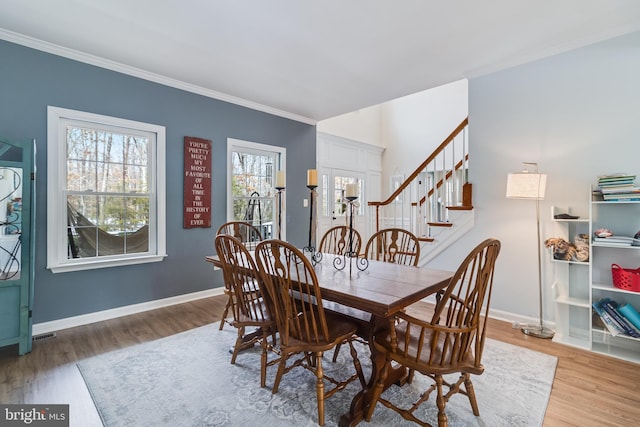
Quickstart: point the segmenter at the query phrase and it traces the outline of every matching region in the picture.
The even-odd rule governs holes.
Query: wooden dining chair
[[[271,335],[274,346],[276,342],[276,324],[271,305],[265,288],[252,256],[242,242],[230,235],[221,234],[215,237],[216,251],[221,263],[225,282],[230,284],[234,291],[235,302],[233,306],[233,320],[232,324],[237,330],[237,337],[230,362],[234,365],[239,352],[243,348],[252,347],[257,341],[262,348],[261,363],[261,374],[260,385],[265,388],[266,383],[267,354],[269,346],[268,339]],[[255,329],[247,334],[247,328]]]
[[[248,222],[242,221],[231,221],[223,224],[217,229],[216,235],[223,234],[231,235],[239,240],[244,244],[251,247],[257,245],[257,243],[263,240],[263,238],[258,228]]]
[[[258,244],[256,251],[257,264],[265,284],[274,304],[279,338],[279,348],[281,356],[272,391],[276,393],[283,375],[292,369],[301,366],[315,374],[319,426],[325,424],[325,400],[346,387],[349,382],[359,379],[364,388],[365,380],[353,341],[356,336],[357,325],[340,316],[327,312],[323,309],[321,292],[313,266],[301,251],[289,243],[279,240],[267,240]],[[323,368],[323,353],[334,348],[339,343],[348,342],[356,373],[345,379],[336,379],[328,375]],[[325,379],[334,386],[329,390],[325,391]]]
[[[242,221],[231,221],[223,224],[218,228],[216,235],[224,234],[233,236],[244,244],[244,245],[254,249],[256,244],[263,240],[260,231],[250,223]],[[233,307],[235,302],[232,285],[231,286],[225,282],[225,289],[224,291],[227,296],[227,300],[223,312],[219,327],[219,331],[223,329],[225,323],[230,324],[230,323],[227,319],[230,312],[233,313],[234,311]]]
[[[358,231],[347,226],[343,225],[333,227],[326,231],[324,235],[322,236],[318,250],[323,253],[329,253],[339,255],[343,255],[350,250],[350,239],[352,239],[351,245],[352,251],[356,254],[360,254],[361,245],[362,241],[361,236]],[[349,233],[351,229],[353,233]]]
[[[406,230],[399,228],[389,228],[380,230],[372,235],[369,239],[365,248],[364,257],[368,259],[399,264],[417,266],[420,256],[420,244],[416,236],[412,233]],[[334,353],[333,360],[336,361],[340,350],[339,344]],[[340,312],[342,310],[338,309],[336,311]]]
[[[479,417],[479,410],[470,374],[479,375],[483,373],[484,367],[481,362],[483,352],[495,263],[500,250],[500,241],[493,239],[487,239],[473,249],[460,265],[436,306],[431,320],[419,319],[402,312],[391,318],[388,327],[374,334],[373,343],[375,350],[384,354],[386,361],[373,392],[373,397],[365,419],[370,421],[378,401],[397,412],[404,418],[424,426],[430,425],[414,416],[414,412],[435,390],[438,410],[438,427],[448,426],[448,420],[445,409],[451,396],[460,393],[468,397],[474,415]],[[381,396],[391,362],[409,369],[409,383],[415,371],[433,379],[433,384],[421,396],[417,402],[411,402],[411,406],[402,408]],[[443,375],[459,372],[460,376],[455,383],[449,383],[443,379]]]
[[[364,255],[368,260],[377,260],[392,263],[417,266],[420,258],[420,243],[417,237],[409,231],[399,228],[386,228],[378,231],[371,236],[366,245]]]

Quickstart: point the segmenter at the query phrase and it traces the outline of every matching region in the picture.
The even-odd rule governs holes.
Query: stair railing
[[[471,185],[468,181],[468,167],[469,163],[467,130],[469,120],[465,118],[455,129],[412,174],[405,179],[385,201],[368,201],[368,206],[376,212],[370,217],[375,221],[372,227],[375,231],[389,227],[397,227],[408,229],[424,240],[431,240],[431,228],[435,226],[449,226],[449,209],[471,209]]]

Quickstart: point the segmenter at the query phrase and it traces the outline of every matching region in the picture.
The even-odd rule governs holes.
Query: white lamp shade
[[[506,193],[506,198],[529,199],[544,199],[546,187],[547,174],[523,172],[521,173],[512,173],[508,174]]]

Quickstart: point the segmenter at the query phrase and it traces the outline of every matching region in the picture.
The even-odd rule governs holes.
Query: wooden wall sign
[[[207,228],[211,227],[211,187],[212,163],[211,154],[212,148],[210,140],[192,137],[184,137],[184,201],[183,228],[193,228],[198,227]]]

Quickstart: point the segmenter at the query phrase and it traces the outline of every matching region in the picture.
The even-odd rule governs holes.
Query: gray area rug
[[[268,369],[267,388],[259,388],[259,363],[260,351],[258,347],[240,354],[235,365],[231,365],[229,349],[236,338],[236,331],[227,326],[220,332],[216,323],[150,342],[122,349],[82,361],[78,365],[105,426],[135,427],[140,426],[297,426],[317,426],[317,412],[314,375],[302,368],[296,368],[284,376],[277,394],[271,393],[276,367]],[[459,394],[451,398],[447,408],[450,426],[481,426],[486,427],[541,426],[547,406],[558,358],[493,340],[487,340],[483,360],[486,369],[483,375],[472,377],[480,409],[480,417],[474,417],[467,398]],[[360,388],[357,381],[326,401],[326,426],[336,426],[341,414],[348,412],[350,400]],[[394,385],[384,393],[393,401],[412,402],[427,386],[427,380],[417,373],[414,382],[401,388]],[[394,412],[378,404],[371,423],[361,422],[362,426],[414,426]],[[331,360],[331,355],[327,353],[323,365],[328,374],[344,369],[351,371],[353,367],[345,347],[335,365]],[[433,397],[419,409],[420,416],[437,426],[437,410]],[[359,345],[359,356],[367,377],[370,372],[369,349]]]

